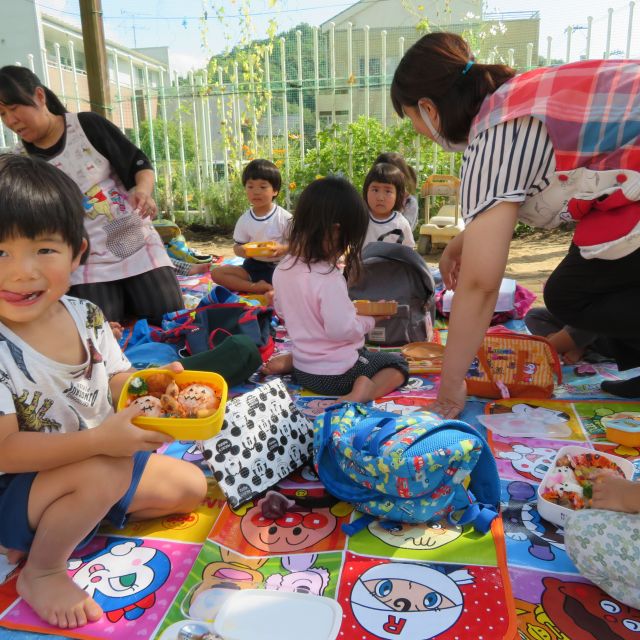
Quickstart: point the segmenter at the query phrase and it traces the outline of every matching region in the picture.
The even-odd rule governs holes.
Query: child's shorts
[[[27,509],[30,490],[37,473],[36,472],[9,474],[0,475],[0,545],[10,549],[28,552],[32,544],[35,533],[29,526]],[[151,453],[146,451],[139,451],[134,456],[134,463],[131,482],[125,494],[109,511],[104,519],[117,528],[123,528],[127,521],[127,512]],[[96,535],[100,522],[94,530],[81,541],[77,548],[84,546]]]
[[[363,347],[358,352],[359,356],[353,367],[343,374],[335,375],[326,375],[306,373],[293,367],[293,375],[296,382],[312,391],[330,396],[340,396],[348,394],[352,390],[355,380],[362,375],[371,378],[384,368],[394,368],[401,372],[404,377],[403,385],[408,382],[409,370],[407,362],[401,354],[393,352],[377,352],[368,350]]]
[[[272,282],[273,274],[277,263],[273,262],[267,262],[250,258],[246,258],[243,263],[242,267],[249,275],[251,282],[256,282],[263,280],[271,285]]]

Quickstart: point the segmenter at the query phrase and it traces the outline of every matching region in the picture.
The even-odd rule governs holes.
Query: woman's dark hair
[[[391,87],[391,98],[394,108],[400,117],[404,117],[403,106],[417,107],[419,99],[426,98],[434,103],[440,117],[440,132],[444,138],[453,142],[467,142],[471,123],[486,96],[492,93],[505,82],[515,75],[515,71],[506,65],[474,63],[464,74],[464,69],[473,56],[468,45],[459,35],[446,32],[428,33],[410,47],[401,60],[395,72]]]
[[[45,234],[60,234],[65,242],[71,247],[74,257],[78,256],[85,238],[83,195],[73,180],[60,170],[43,160],[36,157],[11,154],[2,154],[0,158],[0,242],[12,237],[25,237],[33,239]],[[88,256],[88,249],[83,257]]]
[[[344,255],[346,259],[345,271],[351,274],[358,274],[360,270],[360,256],[369,221],[368,210],[358,191],[345,179],[334,175],[312,181],[302,192],[296,205],[289,237],[289,253],[307,264],[328,261],[335,266],[340,256]]]
[[[389,163],[382,162],[374,165],[365,178],[363,186],[363,196],[366,203],[369,187],[371,183],[376,182],[395,186],[396,192],[396,199],[394,205],[394,210],[401,210],[404,204],[405,194],[405,178],[403,172],[396,166]]]
[[[242,173],[242,182],[243,186],[250,180],[264,180],[270,183],[275,192],[279,192],[281,188],[282,180],[280,172],[277,166],[268,160],[264,159],[255,159],[247,164]]]
[[[401,154],[396,152],[385,152],[380,154],[379,154],[374,163],[374,164],[383,163],[389,163],[401,170],[405,178],[405,189],[408,194],[414,194],[417,187],[417,175],[414,169],[409,165]]]
[[[31,106],[36,106],[34,95],[38,87],[42,88],[45,94],[47,108],[53,115],[63,115],[68,111],[60,100],[50,89],[43,85],[37,76],[30,70],[25,67],[10,65],[0,68],[0,105],[13,105],[17,104]]]

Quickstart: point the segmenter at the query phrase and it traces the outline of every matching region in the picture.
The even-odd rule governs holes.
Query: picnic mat
[[[206,500],[194,513],[132,524],[124,530],[105,529],[70,565],[70,573],[98,602],[106,613],[99,622],[71,631],[53,629],[37,618],[15,592],[15,575],[0,585],[0,638],[11,640],[42,640],[42,633],[72,638],[105,639],[155,638],[173,640],[184,620],[203,618],[219,604],[224,587],[277,589],[324,595],[337,600],[344,610],[339,639],[462,640],[611,640],[635,638],[640,627],[640,613],[622,605],[608,606],[612,599],[579,575],[564,551],[562,530],[541,519],[536,510],[536,488],[557,449],[570,442],[627,457],[640,467],[640,451],[605,442],[601,417],[622,411],[640,411],[640,404],[603,398],[598,386],[603,379],[621,379],[638,372],[620,374],[612,364],[564,367],[564,383],[552,401],[469,401],[461,418],[481,429],[477,414],[518,412],[546,408],[566,423],[566,437],[553,439],[489,437],[501,476],[503,515],[486,535],[445,523],[382,528],[376,521],[350,539],[343,534],[340,525],[358,516],[350,506],[329,496],[310,467],[303,468],[276,486],[279,493],[296,502],[296,510],[273,521],[263,516],[258,499],[232,511],[212,478]],[[433,375],[412,375],[407,385],[374,403],[382,409],[403,413],[424,409],[436,397],[439,378]],[[285,381],[299,409],[311,420],[335,400],[300,389],[285,375]],[[194,442],[176,441],[165,448],[163,453],[194,462],[210,474]],[[266,380],[256,375],[232,394],[248,392]],[[207,278],[197,278],[187,290],[207,291]]]

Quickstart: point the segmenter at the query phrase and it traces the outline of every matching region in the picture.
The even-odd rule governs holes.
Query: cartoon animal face
[[[445,523],[436,523],[428,525],[418,525],[406,523],[382,523],[376,519],[367,524],[370,533],[385,543],[397,548],[421,550],[429,550],[441,547],[459,538],[462,533],[462,527]]]
[[[138,618],[155,603],[155,593],[169,576],[170,564],[168,557],[161,551],[152,547],[143,546],[143,540],[128,540],[112,542],[105,549],[78,560],[69,561],[69,569],[77,569],[72,579],[95,600],[107,614],[112,622],[123,616],[129,620]]]
[[[637,610],[631,608],[606,594],[594,585],[576,582],[564,581],[546,576],[542,581],[545,588],[541,600],[542,607],[559,630],[571,638],[580,638],[586,640],[601,640],[605,638],[624,640],[637,640],[640,636],[640,617]]]
[[[261,504],[259,503],[242,516],[241,529],[245,539],[258,549],[274,553],[278,553],[303,550],[312,546],[330,535],[336,527],[337,519],[328,508],[312,509],[302,512],[294,511],[286,512],[282,517],[274,519],[263,516]]]
[[[408,640],[419,638],[432,638],[450,628],[456,623],[462,612],[464,599],[458,585],[472,583],[475,578],[466,570],[460,570],[447,574],[422,564],[389,562],[374,567],[364,572],[356,582],[351,593],[351,604],[354,615],[360,624],[375,637]]]
[[[555,457],[556,452],[554,449],[542,447],[530,447],[520,444],[514,444],[511,451],[497,453],[500,458],[510,460],[513,467],[519,474],[530,479],[540,481],[551,467]]]

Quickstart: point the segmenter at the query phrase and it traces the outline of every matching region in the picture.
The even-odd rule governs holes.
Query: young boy
[[[142,519],[193,511],[206,495],[206,480],[200,469],[189,463],[150,453],[171,439],[164,434],[140,429],[130,422],[139,413],[133,406],[115,415],[110,400],[117,397],[131,370],[99,308],[87,301],[65,296],[73,269],[79,265],[88,247],[83,226],[82,193],[69,177],[41,159],[11,155],[0,157],[0,543],[16,557],[21,551],[29,554],[17,582],[17,591],[42,619],[59,628],[74,628],[101,618],[102,610],[67,574],[67,560],[77,547],[91,538],[103,518],[122,528],[127,519]]]
[[[276,165],[266,159],[257,159],[250,162],[245,168],[242,174],[242,182],[251,207],[238,219],[234,231],[234,254],[245,259],[242,266],[223,266],[212,269],[212,278],[215,282],[231,290],[256,294],[262,294],[272,290],[272,278],[277,262],[287,251],[287,235],[292,215],[274,202],[281,188],[281,175]],[[269,257],[252,258],[247,256],[243,244],[250,242],[263,242],[272,240],[278,244]]]

